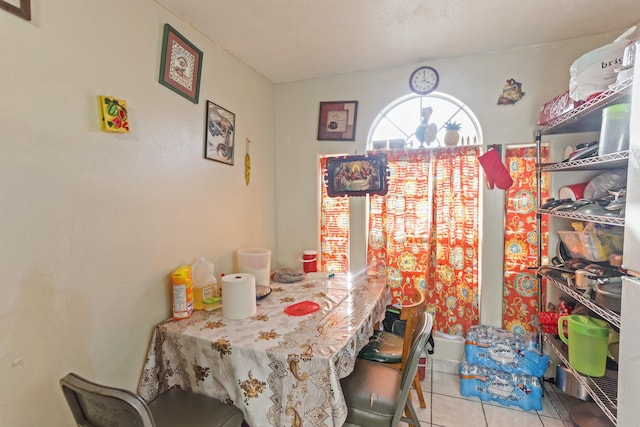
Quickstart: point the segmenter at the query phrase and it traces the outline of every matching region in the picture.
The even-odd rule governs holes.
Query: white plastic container
[[[192,264],[193,278],[193,300],[195,310],[202,310],[206,307],[202,301],[215,297],[219,295],[218,284],[214,274],[214,264],[200,257]]]
[[[271,252],[269,249],[257,248],[246,248],[237,250],[237,264],[238,266],[237,273],[247,273],[255,275],[255,285],[269,286],[271,281],[270,276],[271,271],[270,268]]]
[[[602,120],[598,152],[599,156],[627,150],[629,149],[629,127],[631,107],[630,103],[621,103],[608,106],[602,110]]]

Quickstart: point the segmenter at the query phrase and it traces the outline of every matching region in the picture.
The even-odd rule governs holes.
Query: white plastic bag
[[[610,86],[616,82],[617,74],[615,70],[621,67],[624,55],[624,50],[629,41],[626,37],[635,32],[636,28],[635,26],[627,30],[613,42],[609,44],[586,53],[572,63],[570,70],[570,74],[569,93],[571,98],[576,101],[585,101],[593,94],[607,90]]]
[[[592,178],[584,189],[584,198],[592,200],[600,198],[608,194],[608,190],[626,187],[627,181],[627,174],[625,169],[611,169],[601,173]]]

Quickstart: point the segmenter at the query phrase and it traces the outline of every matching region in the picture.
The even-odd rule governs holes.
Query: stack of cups
[[[303,269],[305,273],[317,272],[317,251],[313,250],[304,250],[303,253],[302,264],[303,262]]]

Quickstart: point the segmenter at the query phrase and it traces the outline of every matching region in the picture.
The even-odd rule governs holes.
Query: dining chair
[[[236,407],[214,398],[179,389],[172,389],[162,394],[148,404],[139,396],[127,390],[101,385],[87,380],[74,373],[69,373],[59,381],[78,427],[173,427],[178,426],[201,427],[241,427],[243,420],[243,413]]]
[[[345,427],[396,427],[400,421],[419,427],[420,423],[414,408],[409,397],[410,390],[418,368],[418,363],[431,331],[432,325],[431,315],[422,310],[417,317],[410,350],[403,370],[399,370],[386,364],[360,358],[356,359],[354,370],[351,374],[340,381],[348,410]],[[405,408],[408,413],[403,415]]]
[[[425,313],[426,298],[424,292],[420,289],[416,289],[412,303],[407,305],[402,306],[400,313],[400,319],[405,321],[406,324],[403,335],[399,335],[393,331],[375,331],[369,342],[360,352],[358,357],[368,360],[387,364],[395,368],[402,370],[406,364],[411,345],[413,334],[417,324],[417,320],[421,313]],[[426,408],[426,404],[421,386],[419,375],[416,373],[413,382],[413,387],[416,391],[419,402],[421,408]]]

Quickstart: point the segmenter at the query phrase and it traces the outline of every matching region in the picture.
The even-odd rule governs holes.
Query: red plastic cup
[[[579,183],[566,186],[559,189],[559,198],[562,199],[569,198],[573,200],[577,200],[582,199],[584,195],[584,191],[588,183],[589,182]]]
[[[303,271],[306,273],[317,272],[317,251],[313,250],[305,250],[303,253],[302,264],[303,262]]]

